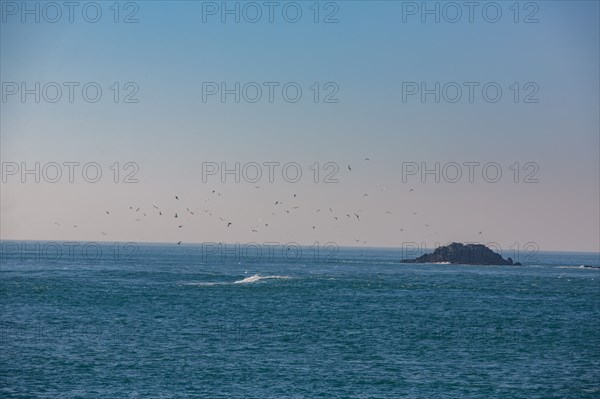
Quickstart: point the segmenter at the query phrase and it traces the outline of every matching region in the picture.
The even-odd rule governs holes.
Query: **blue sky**
[[[104,14],[97,24],[86,23],[77,12],[73,23],[22,22],[10,14],[0,27],[1,82],[97,82],[104,89],[102,102],[91,104],[81,100],[37,103],[12,97],[1,105],[1,154],[3,162],[95,161],[105,166],[131,161],[139,165],[139,184],[85,183],[30,184],[12,180],[2,184],[2,238],[35,239],[109,239],[135,241],[246,241],[289,240],[305,243],[328,240],[347,246],[358,239],[374,246],[396,246],[403,242],[491,241],[503,244],[537,242],[542,249],[599,251],[599,7],[597,2],[536,2],[538,23],[514,23],[510,2],[498,2],[504,14],[498,23],[487,23],[477,11],[474,23],[421,22],[416,15],[402,23],[403,2],[365,1],[338,2],[337,23],[313,23],[309,2],[298,2],[304,17],[293,25],[276,13],[274,23],[220,22],[218,15],[202,22],[202,2],[138,2],[137,24],[113,23],[109,3],[100,3]],[[300,162],[305,173],[313,162],[340,164],[338,184],[262,182],[258,191],[250,183],[201,182],[202,162]],[[402,162],[470,162],[499,162],[506,176],[512,163],[537,163],[539,184],[515,184],[509,177],[494,185],[477,178],[475,183],[401,182]],[[296,104],[278,98],[272,103],[202,101],[202,82],[297,82],[303,89],[303,99]],[[497,82],[503,89],[502,101],[490,104],[477,96],[474,103],[402,101],[402,82]],[[184,205],[173,201],[176,192],[200,215],[206,209],[236,223],[225,229],[217,218],[188,218],[183,229],[157,217],[137,222],[128,212],[131,203],[149,209],[155,203],[171,212]],[[136,105],[110,102],[110,84],[133,82],[139,87]],[[334,82],[339,88],[336,104],[313,103],[309,86]],[[514,103],[509,85],[535,82],[539,103]],[[342,224],[315,211],[332,207],[343,218],[361,209],[361,224]],[[271,209],[275,198],[289,198],[295,192],[298,198],[283,203],[300,207],[296,215],[283,220],[285,209]],[[520,1],[520,20],[534,9]],[[264,225],[269,218],[271,227],[252,234],[250,226]],[[218,200],[209,198],[214,188],[223,194]],[[321,2],[321,17],[332,8]],[[115,217],[107,220],[104,209],[110,209]],[[77,230],[64,227],[77,223]]]

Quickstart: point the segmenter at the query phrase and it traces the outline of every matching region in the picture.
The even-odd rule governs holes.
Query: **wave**
[[[600,269],[600,266],[586,265],[581,265],[579,266],[559,266],[556,268],[565,269],[596,269],[596,270]]]
[[[233,284],[244,284],[257,282],[261,280],[272,279],[287,279],[291,277],[287,276],[280,276],[276,275],[272,276],[261,276],[257,274],[254,275],[234,282]]]
[[[286,276],[275,275],[267,276],[263,276],[256,274],[249,277],[244,278],[244,279],[231,282],[194,282],[184,283],[181,285],[204,286],[224,285],[239,284],[248,284],[257,282],[262,280],[275,279],[288,279],[292,277]]]

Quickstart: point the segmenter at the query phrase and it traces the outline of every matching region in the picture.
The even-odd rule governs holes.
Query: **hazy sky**
[[[340,245],[397,246],[407,242],[425,243],[429,247],[450,241],[497,242],[504,248],[533,242],[543,250],[600,250],[599,2],[587,1],[512,2],[497,2],[483,10],[487,2],[478,3],[469,22],[469,10],[463,6],[461,17],[441,2],[438,24],[434,15],[422,14],[421,2],[363,1],[337,2],[275,2],[272,24],[264,2],[258,22],[250,23],[256,10],[240,2],[240,23],[233,14],[221,14],[222,2],[152,2],[120,3],[117,16],[111,2],[100,2],[100,21],[93,23],[95,9],[82,2],[73,12],[73,23],[64,7],[60,19],[54,9],[40,7],[39,23],[33,14],[23,14],[21,2],[2,2],[0,46],[2,92],[0,153],[3,167],[0,234],[2,239],[61,240],[279,242],[334,242]],[[262,165],[263,178],[255,183],[229,175],[225,184],[217,174],[202,181],[205,162],[225,163],[229,168],[254,162]],[[64,162],[98,163],[103,175],[98,183],[86,183],[78,166],[71,184]],[[423,183],[419,173],[403,177],[408,164],[431,169],[440,162],[440,183],[430,174]],[[302,178],[294,184],[283,179],[281,166],[292,161],[301,166]],[[34,175],[11,174],[15,165],[32,169],[37,161],[47,173],[36,184]],[[229,90],[240,82],[240,103],[234,101],[235,94],[202,96],[224,82]],[[440,82],[440,102],[435,103],[435,94],[407,94],[409,89],[433,88]],[[338,164],[337,183],[324,183],[327,162]],[[128,161],[137,164],[136,183],[124,183]],[[489,164],[503,172],[500,181],[492,184],[495,168],[483,178],[482,165]],[[56,183],[49,182],[54,175],[51,161],[62,165],[62,178]],[[97,102],[86,101],[81,91],[85,84],[89,101],[99,86],[103,93]],[[303,96],[296,102],[286,101],[281,91],[285,84],[289,101],[300,86]],[[269,182],[267,162],[278,162],[273,183]],[[455,184],[450,181],[458,163],[464,175]],[[476,162],[472,184],[467,177],[468,162]],[[314,183],[314,163],[319,163],[319,183]],[[114,182],[114,163],[119,162],[118,184]],[[290,22],[299,8],[303,12],[297,23]],[[262,87],[262,96],[255,104],[256,86]],[[503,97],[492,103],[497,86]],[[498,22],[491,23],[498,8],[502,13]],[[35,103],[36,82],[39,86],[40,103]],[[62,87],[62,96],[55,103],[57,86]],[[472,103],[466,81],[474,88]],[[138,19],[138,23],[122,23],[125,18]],[[455,103],[457,85],[463,96]],[[73,102],[69,102],[69,83],[73,89]],[[273,86],[273,103],[266,82]],[[21,89],[33,91],[21,97]]]

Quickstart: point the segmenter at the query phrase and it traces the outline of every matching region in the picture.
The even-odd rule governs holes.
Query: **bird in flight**
[[[106,213],[106,214],[110,215],[109,211],[105,211]]]
[[[365,158],[365,161],[370,161],[370,158],[366,157],[368,158]]]
[[[182,241],[178,241],[177,244],[177,245],[181,245]]]
[[[178,228],[182,228],[183,226],[184,225],[179,225]]]
[[[178,200],[179,200],[179,198],[176,194],[175,196],[175,199]]]
[[[353,171],[352,170],[350,166],[349,164],[347,167],[349,171]]]
[[[227,227],[231,226],[232,224],[233,223],[229,222],[227,223]]]
[[[176,212],[174,218],[178,218],[178,214]]]
[[[360,220],[360,218],[358,214],[354,213],[354,214],[356,217],[359,222]]]
[[[186,208],[189,213],[193,215],[194,215],[194,211],[193,213],[189,208]]]

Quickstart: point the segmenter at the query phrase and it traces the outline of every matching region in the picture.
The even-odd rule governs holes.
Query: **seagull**
[[[178,200],[179,200],[179,198],[176,194],[175,199]]]
[[[363,193],[363,197],[367,196],[369,195],[365,193],[364,195]]]
[[[162,212],[160,211],[159,210],[159,215],[162,216]]]
[[[174,217],[177,218],[178,218],[178,214],[176,212]]]
[[[184,225],[179,225],[178,228],[182,228],[183,226]]]
[[[346,214],[347,217],[350,218],[350,214]]]
[[[316,229],[316,226],[312,226],[312,229]]]
[[[370,161],[370,158],[366,157],[368,158],[365,158],[365,161]]]
[[[106,214],[110,215],[109,211],[105,211],[106,213]]]
[[[338,220],[338,217],[334,217],[335,220]]]
[[[54,222],[55,225],[60,226],[61,224],[57,222]]]
[[[156,209],[160,209],[155,205],[153,203],[153,207]]]
[[[233,224],[230,222],[228,222],[227,227],[228,227]]]
[[[256,232],[255,233],[259,231],[255,229],[252,229],[252,232]]]
[[[482,235],[482,231],[481,231],[477,233],[480,235]]]
[[[400,232],[403,232],[404,230],[404,228],[402,228],[401,227]]]
[[[417,215],[417,212],[415,211],[411,212],[414,214],[412,215]]]
[[[284,203],[282,203],[278,201],[277,202],[276,200],[275,205],[282,204]]]
[[[412,188],[408,191],[410,192],[414,192],[414,188]]]
[[[332,212],[332,208],[329,208],[330,212]]]
[[[389,211],[384,212],[387,214],[391,214],[393,212]]]
[[[350,166],[349,164],[347,167],[349,171],[353,171],[352,170]]]
[[[186,208],[189,213],[193,215],[194,215],[194,211],[193,213],[189,208]]]
[[[103,232],[100,233],[103,235],[107,235],[107,233]]]
[[[293,197],[296,198],[297,194],[296,195],[294,192]]]
[[[359,222],[360,220],[360,218],[358,214],[354,213],[354,214],[356,217]]]
[[[320,211],[320,209],[318,209],[317,208],[316,213],[319,213]]]
[[[73,225],[74,229],[75,228],[79,227],[77,225]]]
[[[177,244],[177,245],[181,245],[182,241],[178,241]]]
[[[260,186],[255,186],[256,189],[260,189]]]

